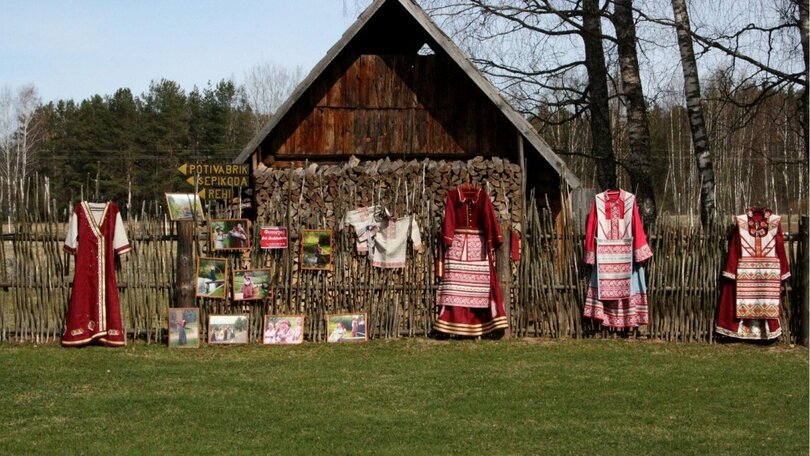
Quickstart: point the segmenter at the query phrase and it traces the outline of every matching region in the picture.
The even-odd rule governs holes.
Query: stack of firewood
[[[301,226],[334,226],[345,211],[361,206],[382,205],[392,214],[421,213],[431,203],[437,217],[442,215],[447,191],[467,183],[484,188],[492,200],[498,217],[502,222],[510,221],[515,229],[520,229],[522,192],[520,166],[498,157],[479,157],[464,161],[438,160],[392,160],[388,158],[370,161],[361,161],[353,157],[346,162],[335,164],[305,163],[297,167],[267,167],[261,164],[255,172],[257,215],[258,220],[285,224],[289,213],[290,223]]]

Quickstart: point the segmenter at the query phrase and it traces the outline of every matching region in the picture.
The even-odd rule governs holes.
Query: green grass
[[[520,454],[808,454],[808,352],[805,348],[785,349],[781,346],[675,344],[614,340],[564,341],[437,341],[418,339],[389,342],[379,340],[361,344],[305,344],[297,346],[271,347],[257,345],[204,347],[196,350],[170,350],[164,347],[134,343],[123,349],[64,349],[54,346],[0,345],[0,454],[331,454]]]

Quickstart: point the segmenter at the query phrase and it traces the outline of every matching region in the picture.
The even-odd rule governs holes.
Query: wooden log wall
[[[439,55],[421,56],[416,54],[396,55],[361,55],[346,53],[319,78],[281,121],[262,149],[264,153],[280,159],[338,156],[348,158],[351,154],[382,157],[394,154],[409,154],[451,156],[494,155],[514,148],[515,128],[498,109],[448,57]]]
[[[203,331],[209,314],[250,314],[250,341],[260,340],[263,314],[305,313],[307,341],[324,341],[326,312],[368,312],[370,337],[377,338],[430,335],[437,279],[433,271],[437,238],[446,190],[467,180],[485,186],[493,197],[499,216],[521,230],[523,248],[520,263],[512,263],[511,328],[514,337],[630,337],[672,341],[712,341],[721,272],[727,252],[730,224],[706,230],[661,221],[647,233],[655,255],[647,268],[651,324],[632,331],[608,331],[581,317],[589,270],[582,262],[582,229],[566,217],[554,218],[544,203],[529,195],[524,218],[509,197],[520,182],[519,166],[503,161],[477,159],[466,162],[416,161],[377,161],[287,169],[260,169],[257,175],[258,221],[252,225],[255,243],[260,225],[291,226],[292,242],[288,250],[217,254],[228,259],[231,268],[270,268],[276,291],[272,298],[241,304],[229,300],[197,299]],[[0,274],[0,341],[44,343],[59,342],[73,274],[73,259],[62,251],[69,210],[56,208],[35,192],[11,221],[1,225]],[[168,311],[174,300],[177,228],[166,219],[161,201],[128,211],[125,221],[133,249],[122,261],[118,276],[123,315],[129,338],[165,343]],[[415,213],[420,227],[426,252],[417,255],[409,248],[407,268],[395,271],[377,269],[355,252],[354,233],[336,228],[346,209],[378,203],[384,204],[395,214]],[[782,304],[783,326],[782,344],[799,343],[802,322],[801,304],[808,296],[801,283],[809,267],[800,260],[806,251],[794,217],[784,216],[783,226],[792,275],[784,288]],[[334,232],[334,271],[298,271],[299,251],[298,228],[332,228]],[[209,256],[206,225],[199,225],[195,239],[195,254]],[[238,215],[219,208],[209,216],[231,218]],[[807,230],[806,216],[801,228]]]

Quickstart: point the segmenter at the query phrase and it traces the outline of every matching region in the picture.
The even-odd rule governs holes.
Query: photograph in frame
[[[193,193],[165,193],[167,204],[170,221],[189,220],[195,219],[200,220],[204,220],[204,211],[199,196]]]
[[[196,279],[196,296],[203,298],[226,299],[228,290],[228,271],[226,259],[222,258],[199,257],[197,260]]]
[[[270,269],[249,269],[245,270],[234,270],[232,282],[233,301],[242,301],[263,299],[272,297]]]
[[[247,315],[210,315],[208,322],[208,344],[244,344],[248,343],[249,320]]]
[[[249,220],[245,219],[216,219],[209,222],[210,247],[211,252],[229,250],[249,250],[251,245],[250,227]]]
[[[326,320],[327,326],[327,342],[331,343],[348,342],[361,342],[367,340],[367,313],[348,313],[346,314],[327,314]]]
[[[301,233],[301,259],[300,268],[304,270],[332,270],[332,231],[328,229],[304,229]]]
[[[200,345],[200,312],[198,308],[169,308],[168,327],[168,348],[198,348]]]
[[[303,341],[304,315],[264,315],[264,321],[262,343],[266,345],[278,345],[301,344]]]

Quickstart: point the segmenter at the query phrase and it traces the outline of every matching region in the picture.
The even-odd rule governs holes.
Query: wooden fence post
[[[195,220],[182,220],[177,222],[178,243],[177,252],[176,291],[175,306],[180,308],[185,307],[195,307],[195,284],[194,245]]]
[[[511,287],[512,283],[511,262],[510,254],[511,252],[511,222],[505,222],[501,224],[501,228],[504,239],[503,243],[496,251],[496,272],[502,292],[504,309],[506,318],[510,323],[510,327],[506,328],[504,332],[503,338],[507,339],[511,337]]]
[[[810,295],[808,275],[810,275],[810,219],[807,215],[800,218],[799,231],[799,243],[800,249],[798,257],[800,260],[801,264],[797,271],[801,276],[798,281],[801,288],[799,295],[801,300],[801,324],[800,343],[805,346],[809,345],[810,327]]]

